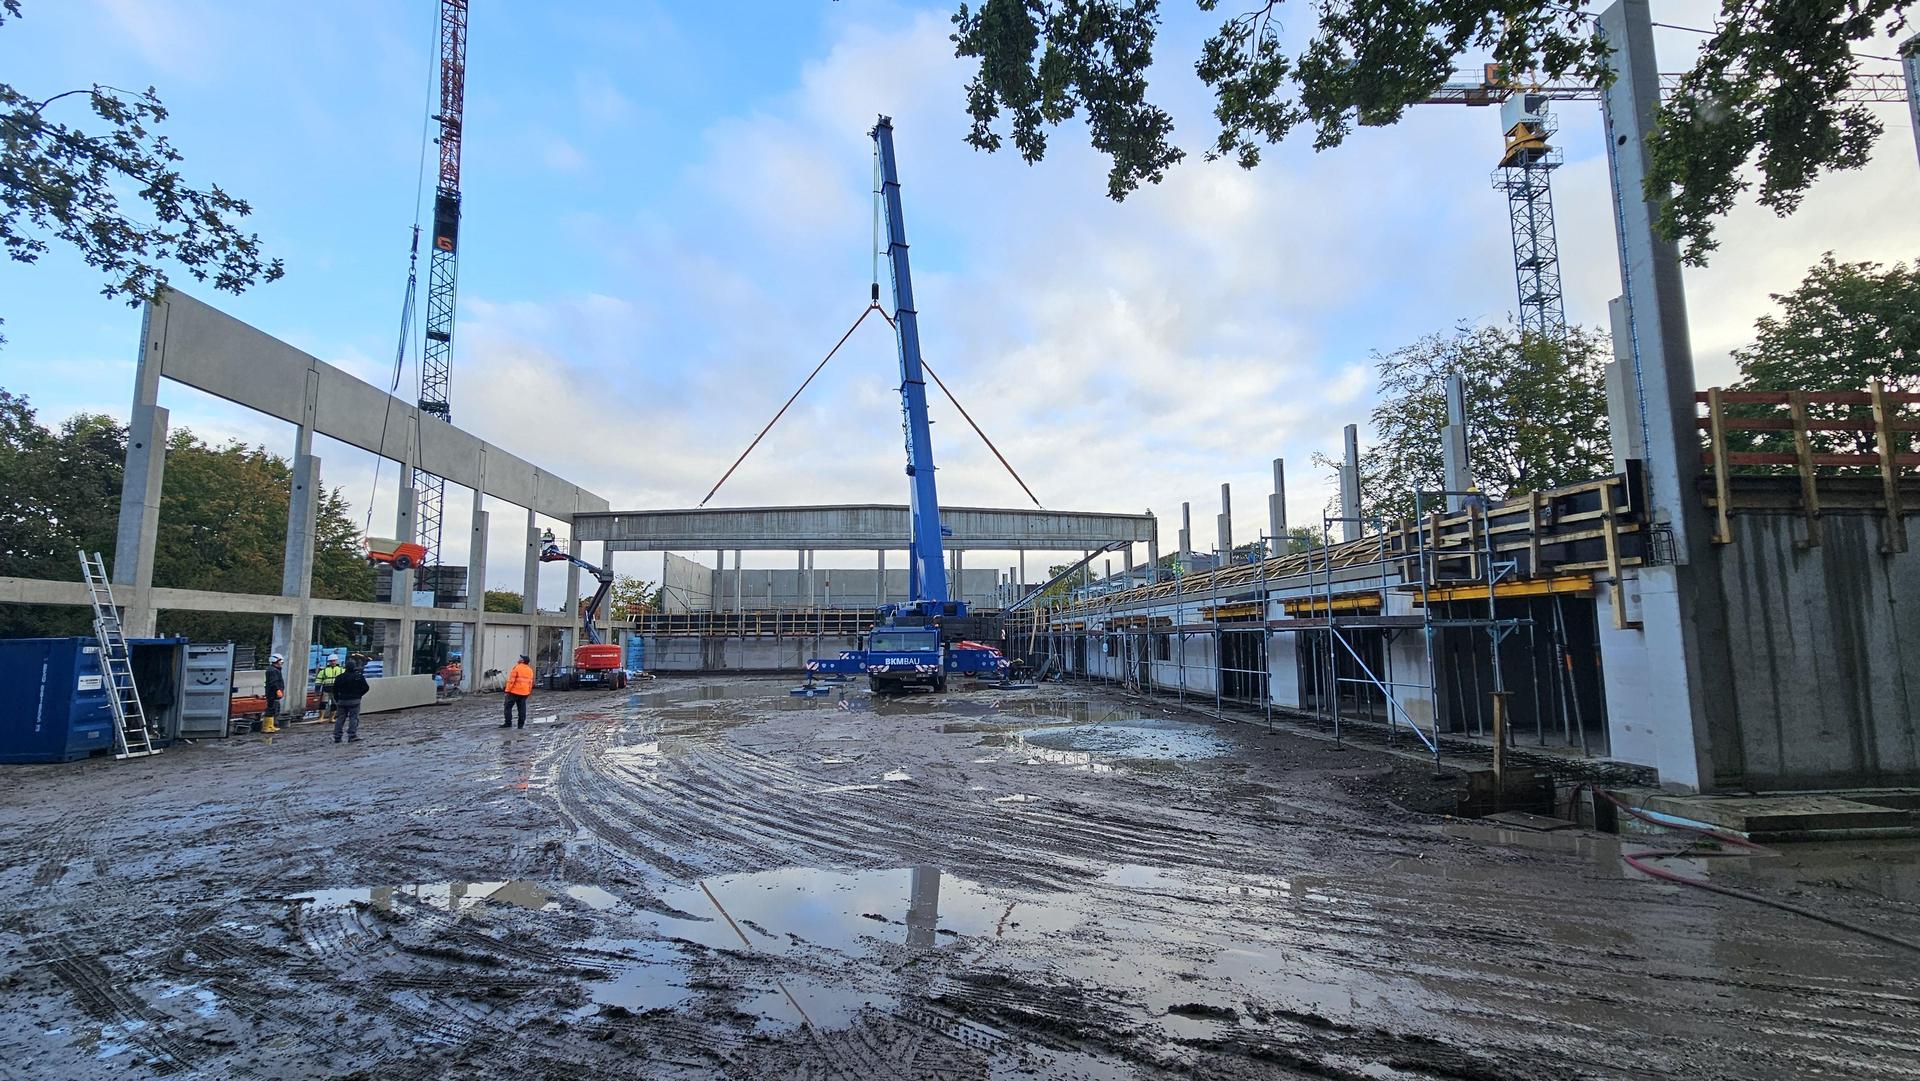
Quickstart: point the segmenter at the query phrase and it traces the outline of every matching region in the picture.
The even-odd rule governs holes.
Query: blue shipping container
[[[0,763],[63,762],[114,749],[113,722],[96,641],[84,638],[0,639]]]

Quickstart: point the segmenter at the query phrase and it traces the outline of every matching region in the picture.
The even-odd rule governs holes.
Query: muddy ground
[[[1502,833],[1410,809],[1445,789],[1422,764],[1256,727],[1186,718],[1095,690],[968,691],[941,699],[791,698],[785,680],[681,680],[626,694],[538,695],[525,731],[497,728],[497,697],[367,719],[361,743],[337,746],[316,727],[174,749],[150,761],[5,768],[0,870],[0,1076],[26,1078],[171,1077],[858,1078],[1920,1078],[1920,958],[1779,910],[1644,879],[1622,866],[1613,837]],[[1920,868],[1913,843],[1787,849],[1779,857],[1703,860],[1686,870],[1920,938]]]

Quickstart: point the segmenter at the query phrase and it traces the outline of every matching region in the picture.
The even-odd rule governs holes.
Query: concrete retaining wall
[[[1718,787],[1816,787],[1863,784],[1909,784],[1920,781],[1920,552],[1880,553],[1880,524],[1864,516],[1831,515],[1823,519],[1824,543],[1812,549],[1794,546],[1802,525],[1792,516],[1745,513],[1732,519],[1734,542],[1718,550],[1719,580],[1729,612],[1727,650],[1733,675],[1730,687],[1714,690],[1734,697],[1730,731],[1712,733],[1712,762]]]

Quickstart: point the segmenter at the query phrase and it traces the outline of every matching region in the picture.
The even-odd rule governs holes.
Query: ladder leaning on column
[[[79,550],[79,557],[94,613],[94,631],[100,648],[101,666],[115,723],[116,760],[161,753],[153,745],[150,730],[135,683],[128,644],[102,556]]]

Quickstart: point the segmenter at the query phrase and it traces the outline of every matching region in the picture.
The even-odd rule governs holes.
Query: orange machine
[[[427,550],[420,544],[384,538],[366,538],[367,558],[370,564],[387,564],[398,570],[405,570],[423,565]]]

